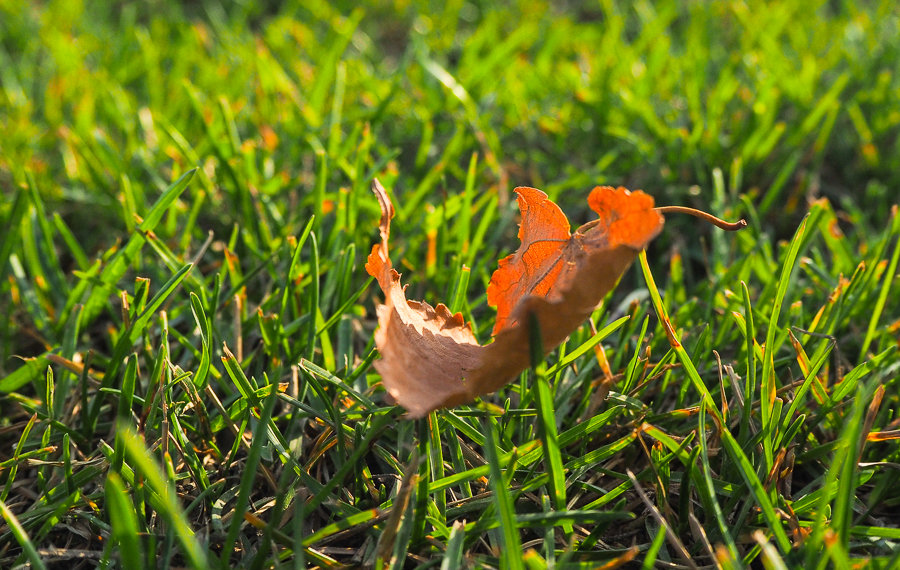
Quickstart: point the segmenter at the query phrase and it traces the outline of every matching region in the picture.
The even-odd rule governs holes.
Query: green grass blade
[[[24,364],[0,380],[0,392],[12,392],[31,382],[40,376],[41,372],[45,370],[49,363],[49,361],[45,354],[41,356],[32,358],[26,358]]]
[[[262,411],[257,419],[251,444],[245,464],[227,535],[223,543],[220,563],[222,567],[230,566],[230,560],[235,548],[235,543],[239,531],[244,522],[244,515],[247,511],[256,478],[263,446],[267,441],[265,435],[268,430],[275,404],[277,400],[278,384],[270,384],[269,389],[270,394],[264,399]]]
[[[3,220],[3,227],[5,230],[0,237],[0,282],[5,281],[11,255],[20,238],[20,233],[19,228],[28,209],[27,189],[19,188],[12,202],[12,205],[7,216]]]
[[[705,422],[706,408],[705,404],[701,404],[698,416],[698,444],[700,448],[699,456],[703,467],[702,471],[703,479],[697,482],[699,486],[705,483],[705,491],[706,503],[713,509],[709,516],[717,522],[720,537],[724,542],[728,553],[732,560],[738,560],[740,555],[725,516],[716,495],[712,475],[712,468],[710,464],[709,448]]]
[[[136,258],[146,239],[147,233],[152,232],[160,222],[165,214],[185,190],[193,177],[196,170],[190,170],[183,175],[166,189],[150,210],[139,227],[137,232],[132,235],[127,243],[110,261],[102,270],[97,278],[98,282],[96,287],[92,289],[88,297],[84,302],[84,314],[82,318],[86,324],[93,321],[106,304],[113,293],[119,281],[124,275],[128,267]]]
[[[138,435],[125,426],[121,431],[122,440],[125,447],[125,454],[127,459],[137,472],[141,473],[145,480],[148,487],[152,490],[151,499],[156,503],[155,508],[170,527],[181,546],[186,560],[191,568],[200,569],[209,568],[206,548],[201,545],[187,520],[183,510],[179,504],[177,495],[173,486],[166,482],[166,478],[161,468],[154,462]]]
[[[111,470],[107,477],[105,493],[112,531],[112,539],[116,545],[115,551],[119,558],[123,567],[132,568],[139,568],[144,566],[145,558],[141,544],[136,512],[121,477]]]
[[[128,330],[121,335],[113,351],[109,367],[104,378],[104,383],[107,387],[117,375],[120,363],[124,361],[133,344],[139,335],[144,331],[150,320],[165,301],[166,302],[193,268],[193,264],[187,264],[172,276],[153,297]]]
[[[457,521],[453,525],[444,555],[441,564],[441,570],[452,570],[464,566],[464,547],[465,533],[464,526],[461,522]]]
[[[773,438],[776,434],[778,418],[773,416],[772,411],[776,390],[774,371],[774,354],[777,348],[775,341],[781,309],[791,281],[791,276],[797,265],[797,259],[802,245],[806,238],[807,223],[810,219],[808,215],[800,225],[791,241],[790,246],[785,256],[777,283],[777,290],[772,305],[772,310],[766,335],[764,357],[761,380],[761,394],[760,419],[764,433],[771,437],[763,437],[763,447],[765,458],[765,470],[770,471],[774,459]]]
[[[884,281],[879,291],[877,300],[874,306],[860,351],[859,360],[863,360],[867,355],[869,347],[874,339],[878,324],[884,310],[894,278],[897,274],[898,263],[900,263],[900,216],[896,207],[892,211],[891,224],[887,237],[896,236],[893,253],[884,276]]]
[[[768,493],[757,476],[754,467],[728,429],[721,432],[723,446],[727,454],[736,465],[738,471],[762,511],[763,520],[767,523],[767,527],[774,537],[779,548],[786,553],[791,551],[791,543],[782,525],[780,516],[776,512]]]
[[[485,416],[482,420],[482,425],[486,437],[484,450],[490,472],[490,482],[497,520],[501,531],[501,566],[512,569],[520,569],[524,568],[521,557],[522,549],[513,501],[510,492],[505,483],[506,479],[504,475],[497,451],[498,444],[496,419],[491,416]]]
[[[547,367],[543,357],[543,348],[541,342],[540,326],[533,316],[528,321],[530,332],[530,337],[532,353],[532,366],[534,381],[535,400],[537,404],[538,418],[538,433],[543,445],[544,465],[550,476],[550,487],[549,492],[553,508],[560,511],[565,509],[566,503],[565,472],[560,454],[556,415],[555,409],[547,372]],[[563,529],[567,534],[571,534],[572,528],[567,526]]]
[[[4,501],[0,501],[0,513],[8,526],[10,531],[23,550],[25,557],[29,562],[33,568],[42,569],[46,568],[38,552],[27,533],[20,523],[18,519],[10,510]]]
[[[648,264],[645,251],[642,251],[638,256],[643,274],[648,286],[653,304],[668,337],[670,345],[676,353],[692,385],[701,397],[701,402],[707,405],[710,412],[716,420],[718,424],[722,424],[722,418],[713,398],[700,376],[690,357],[677,337],[661,298]]]

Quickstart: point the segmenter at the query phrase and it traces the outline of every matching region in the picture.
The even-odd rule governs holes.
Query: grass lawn
[[[0,428],[0,567],[247,568],[361,567],[644,568],[897,568],[900,564],[900,218],[900,11],[895,1],[669,2],[407,2],[41,1],[0,0]],[[689,205],[750,226],[732,234],[675,214],[581,329],[506,387],[475,402],[410,420],[384,396],[373,337],[382,293],[363,265],[380,236],[374,177],[382,181],[397,210],[391,226],[391,256],[413,298],[461,311],[480,343],[489,342],[495,317],[485,294],[498,260],[518,248],[515,186],[542,188],[578,226],[593,218],[585,199],[596,184],[642,188],[661,205]]]

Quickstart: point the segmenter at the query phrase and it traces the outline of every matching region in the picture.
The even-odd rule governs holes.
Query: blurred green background
[[[214,170],[233,158],[217,147],[255,147],[253,160],[267,164],[257,190],[286,203],[288,194],[312,189],[316,150],[360,144],[360,125],[370,125],[373,157],[388,157],[406,188],[439,179],[444,192],[458,193],[472,151],[481,154],[478,190],[507,192],[517,184],[544,188],[553,196],[575,189],[578,197],[563,196],[562,203],[581,204],[580,194],[598,182],[646,188],[664,202],[709,206],[712,168],[741,173],[730,199],[746,191],[772,227],[790,230],[785,213],[795,222],[810,197],[825,196],[883,222],[885,201],[896,196],[900,102],[898,10],[894,2],[447,2],[339,3],[323,2],[4,2],[0,5],[0,110],[3,116],[3,187],[10,191],[15,170],[32,169],[46,198],[77,226],[108,229],[118,219],[103,212],[122,207],[120,170],[140,182],[159,178],[161,165],[177,170],[199,163]],[[209,199],[226,201],[235,190],[217,178],[218,192]],[[234,133],[223,124],[222,112],[233,116]],[[329,183],[347,183],[338,170]],[[105,232],[86,232],[85,240],[97,239]],[[211,217],[227,222],[227,209]]]

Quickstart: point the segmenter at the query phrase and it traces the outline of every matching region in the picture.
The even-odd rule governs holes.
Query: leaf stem
[[[704,220],[726,231],[737,231],[744,228],[749,224],[743,218],[736,222],[727,222],[706,212],[692,208],[681,206],[662,206],[654,209],[660,213],[677,213],[688,214]]]

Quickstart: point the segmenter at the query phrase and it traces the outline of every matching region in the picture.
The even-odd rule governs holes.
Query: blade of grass
[[[744,403],[741,410],[739,441],[746,442],[750,437],[750,420],[752,409],[752,404],[755,400],[757,371],[757,356],[755,348],[756,338],[756,332],[749,290],[746,283],[741,281],[745,329],[744,334],[746,342],[746,370],[744,394]]]
[[[532,370],[534,381],[535,399],[538,409],[538,431],[542,444],[545,468],[550,476],[550,495],[553,508],[560,511],[565,509],[566,505],[565,470],[563,466],[560,452],[555,409],[548,378],[539,324],[533,315],[529,313],[529,326]],[[572,531],[571,526],[565,526],[564,531],[568,536]]]
[[[728,429],[723,429],[723,419],[713,399],[675,333],[669,321],[648,266],[645,252],[641,252],[639,259],[657,312],[666,329],[670,344],[677,353],[687,375],[702,397],[701,405],[705,404],[720,430],[722,441],[727,453],[736,464],[743,479],[750,489],[762,511],[763,515],[775,537],[778,545],[784,552],[790,551],[791,545],[767,492],[758,478],[754,468]]]
[[[145,557],[140,542],[140,536],[134,504],[129,500],[129,496],[121,477],[112,471],[107,475],[105,493],[112,531],[112,539],[116,547],[115,551],[120,558],[122,566],[128,568],[139,568],[144,567]]]
[[[231,566],[230,560],[234,551],[238,533],[244,520],[244,516],[250,502],[250,498],[257,475],[257,468],[260,462],[263,446],[267,441],[265,434],[271,420],[278,393],[278,383],[268,385],[269,393],[265,398],[262,409],[253,432],[253,437],[244,467],[236,500],[232,513],[231,523],[222,547],[222,553],[220,559],[220,566],[225,567]]]
[[[508,488],[505,483],[506,480],[497,450],[498,443],[497,434],[497,421],[493,416],[487,415],[482,418],[482,429],[485,435],[484,449],[490,474],[489,478],[497,520],[501,531],[501,547],[500,558],[502,567],[521,570],[524,566],[521,558],[522,548],[515,516],[514,504]]]
[[[773,302],[766,335],[763,366],[762,370],[760,402],[760,417],[761,425],[764,436],[762,441],[765,460],[764,469],[767,472],[771,470],[774,458],[773,443],[777,430],[777,423],[780,418],[774,417],[772,412],[776,390],[775,380],[774,355],[777,348],[775,342],[776,333],[778,329],[778,322],[793,272],[797,265],[797,259],[803,242],[807,239],[806,230],[810,215],[808,214],[802,221],[790,243],[789,249],[786,253],[780,274],[777,283],[777,289]]]
[[[122,387],[119,396],[118,408],[117,415],[118,421],[124,425],[129,424],[132,420],[132,406],[136,384],[137,374],[137,358],[134,356],[129,357],[123,377]],[[121,439],[120,433],[116,432],[116,437],[114,458],[110,466],[111,472],[118,473],[122,468],[124,457],[124,443]]]
[[[23,550],[24,555],[34,569],[42,569],[46,568],[38,552],[27,533],[20,523],[18,519],[7,506],[5,502],[0,501],[0,513],[8,526],[10,531]]]
[[[721,434],[723,446],[731,459],[735,463],[742,478],[750,490],[761,510],[764,519],[775,538],[777,544],[781,551],[786,553],[791,551],[791,544],[767,491],[757,476],[756,471],[736,440],[728,430],[722,430]]]
[[[732,531],[717,499],[713,482],[711,465],[709,459],[709,444],[706,434],[706,404],[701,404],[698,416],[698,444],[701,450],[699,456],[701,460],[703,480],[697,482],[698,486],[705,483],[706,487],[706,495],[708,503],[712,508],[709,518],[714,519],[719,528],[719,533],[732,560],[736,560],[740,558],[735,541],[732,536]]]
[[[465,536],[464,524],[460,521],[454,521],[441,564],[441,570],[451,570],[464,567],[464,546]]]
[[[17,244],[20,238],[20,233],[19,228],[28,209],[27,189],[23,188],[19,188],[15,195],[8,215],[4,218],[3,223],[4,232],[0,232],[0,267],[0,282],[6,281],[6,274],[10,266],[9,260],[14,248]]]
[[[676,353],[691,384],[701,397],[701,401],[706,403],[711,414],[715,419],[718,425],[722,424],[723,419],[710,392],[702,380],[690,357],[677,337],[661,298],[650,270],[645,251],[641,251],[638,257],[644,277],[648,287],[654,307],[667,335],[670,345]]]
[[[873,308],[864,340],[860,349],[859,360],[862,361],[868,353],[869,347],[873,341],[878,324],[885,307],[891,287],[897,273],[898,262],[900,262],[900,217],[897,206],[893,207],[891,217],[892,222],[888,234],[890,236],[897,236],[895,243],[893,252],[887,270],[884,275],[884,280],[879,292],[877,300]]]
[[[188,186],[197,169],[193,169],[188,171],[166,189],[150,210],[139,226],[138,231],[131,236],[126,244],[105,266],[98,277],[98,286],[92,289],[88,297],[84,302],[83,321],[85,325],[90,324],[98,315],[108,301],[118,282],[124,275],[128,267],[136,257],[146,240],[146,235],[154,230],[166,213]],[[65,313],[61,319],[65,321]]]
[[[181,546],[186,560],[190,567],[200,570],[206,570],[209,566],[206,549],[200,544],[179,504],[176,491],[166,480],[162,470],[153,460],[138,435],[126,426],[120,428],[126,456],[136,471],[140,472],[151,492],[150,497],[158,514],[167,522]]]
[[[102,388],[109,388],[117,377],[119,367],[125,360],[139,334],[143,333],[148,325],[150,320],[162,305],[178,287],[183,280],[193,268],[193,264],[188,264],[183,267],[164,284],[129,328],[120,337],[114,348],[110,361],[110,365],[103,377]],[[89,410],[88,418],[91,426],[95,425],[102,399],[97,399]]]

